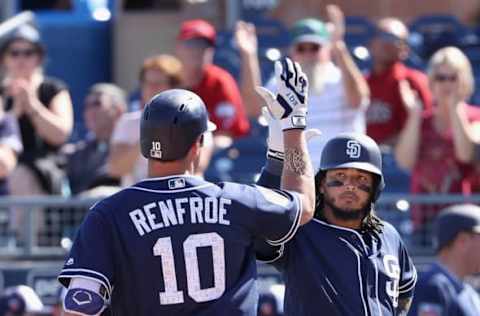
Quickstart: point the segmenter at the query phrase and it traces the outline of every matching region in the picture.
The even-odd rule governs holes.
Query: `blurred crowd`
[[[198,174],[203,175],[215,153],[230,146],[240,139],[256,137],[255,129],[261,128],[263,104],[253,88],[263,83],[271,89],[275,86],[272,78],[262,78],[258,54],[259,46],[255,25],[240,21],[236,25],[234,36],[241,60],[240,79],[238,83],[229,72],[213,63],[217,42],[217,30],[207,21],[198,19],[183,22],[177,34],[174,55],[162,54],[146,58],[138,72],[138,92],[125,91],[113,83],[95,83],[84,98],[83,120],[88,132],[80,139],[70,142],[74,119],[73,107],[68,88],[61,78],[46,77],[42,67],[48,54],[37,29],[27,25],[19,27],[0,43],[0,64],[3,74],[0,90],[0,194],[16,196],[47,195],[98,197],[112,193],[147,176],[146,161],[139,153],[139,124],[144,105],[156,94],[166,89],[186,88],[195,92],[205,101],[212,121],[217,125],[217,131],[206,138]],[[339,7],[330,5],[326,7],[327,20],[308,18],[297,21],[290,29],[290,44],[286,53],[302,66],[310,81],[309,101],[310,109],[308,127],[320,129],[324,135],[308,145],[314,167],[318,167],[322,148],[329,138],[341,132],[365,132],[380,144],[386,154],[392,155],[398,166],[410,174],[410,191],[414,194],[475,194],[480,192],[480,106],[469,104],[475,85],[471,63],[464,53],[456,47],[441,47],[429,58],[426,73],[409,67],[404,63],[409,54],[409,30],[402,21],[394,17],[386,17],[376,21],[376,30],[368,48],[373,62],[367,74],[360,70],[345,42],[345,17]],[[415,230],[432,220],[441,205],[413,206],[411,213]],[[18,238],[22,238],[25,215],[21,209],[11,208],[8,228]],[[265,297],[260,309],[262,315],[279,315],[275,298]],[[0,301],[2,312],[5,304],[23,306],[16,290],[10,294],[6,290]],[[46,219],[38,215],[36,223],[40,232]],[[5,315],[25,315],[13,312]]]

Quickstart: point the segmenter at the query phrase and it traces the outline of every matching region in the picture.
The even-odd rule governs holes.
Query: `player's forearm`
[[[364,77],[352,58],[344,42],[340,40],[340,42],[335,43],[334,50],[337,62],[338,65],[342,73],[342,79],[345,91],[345,94],[349,103],[352,107],[357,107],[368,102],[370,93],[368,85]]]
[[[285,154],[284,164],[282,173],[281,186],[282,189],[298,192],[300,194],[302,201],[302,213],[301,224],[304,224],[312,218],[314,213],[315,197],[315,192],[313,170],[307,148],[305,134],[303,130],[295,129],[283,131],[283,135]]]
[[[405,299],[400,299],[399,302],[397,309],[397,315],[400,316],[407,316],[409,310],[411,306],[412,300],[412,298],[407,298]]]

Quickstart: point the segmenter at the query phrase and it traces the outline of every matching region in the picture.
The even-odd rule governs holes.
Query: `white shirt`
[[[354,107],[348,103],[340,69],[332,63],[325,65],[324,84],[322,93],[318,94],[309,91],[308,101],[309,103],[307,121],[307,129],[314,128],[319,129],[322,133],[321,137],[316,137],[308,142],[308,148],[315,173],[319,168],[321,153],[324,146],[329,139],[341,133],[348,132],[366,133],[366,117],[365,113],[369,102],[363,102],[361,105]],[[266,83],[267,88],[273,92],[277,91],[274,77]]]
[[[111,145],[116,144],[128,144],[132,145],[138,143],[140,139],[140,123],[142,111],[124,113],[116,124],[111,140]],[[137,160],[131,173],[122,178],[122,186],[130,185],[146,178],[148,165],[147,160],[139,153]]]

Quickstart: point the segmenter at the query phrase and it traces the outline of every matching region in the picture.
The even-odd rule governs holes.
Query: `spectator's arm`
[[[411,170],[414,166],[416,164],[421,135],[422,110],[422,106],[417,96],[406,81],[402,81],[400,84],[400,94],[406,107],[408,115],[407,120],[403,128],[399,134],[397,142],[394,149],[395,158],[400,167],[407,170]]]
[[[62,90],[53,98],[49,108],[43,106],[37,98],[30,98],[29,102],[31,103],[27,112],[27,114],[35,128],[36,132],[47,142],[52,145],[62,145],[67,141],[71,133],[73,126],[73,107],[70,95],[66,90]]]
[[[342,79],[346,96],[349,103],[352,107],[359,107],[368,104],[370,96],[369,88],[364,76],[362,74],[353,60],[344,42],[342,40],[332,44],[332,47],[337,64],[342,73]]]
[[[129,173],[133,170],[135,164],[140,154],[140,148],[139,143],[130,144],[126,143],[112,143],[111,146],[108,161],[108,171],[109,175],[115,178],[119,178]]]
[[[261,109],[263,102],[258,96],[255,91],[255,86],[261,86],[261,74],[257,55],[258,51],[257,36],[255,30],[255,26],[252,24],[239,21],[236,26],[235,33],[235,38],[241,59],[241,73],[240,90],[245,106],[246,111],[249,118],[254,119],[261,115]]]
[[[460,103],[455,106],[451,106],[449,109],[450,115],[452,122],[453,137],[455,153],[456,158],[460,161],[465,163],[469,163],[473,161],[474,157],[475,145],[474,138],[474,130],[479,130],[480,123],[470,123],[466,111],[466,106],[462,103]]]
[[[344,14],[337,5],[327,5],[327,11],[330,22],[333,24],[332,41],[332,52],[336,62],[342,73],[342,79],[348,103],[353,107],[357,107],[368,104],[370,94],[368,85],[364,77],[352,58],[344,41],[345,27],[345,23]]]
[[[9,146],[4,144],[0,144],[0,178],[6,178],[15,167],[17,162],[17,156],[15,151]]]

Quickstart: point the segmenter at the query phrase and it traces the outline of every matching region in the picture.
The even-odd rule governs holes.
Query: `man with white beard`
[[[319,165],[321,152],[325,143],[331,138],[340,133],[347,132],[366,133],[366,122],[365,113],[369,103],[369,90],[367,82],[353,60],[344,41],[345,25],[343,12],[336,5],[328,5],[326,8],[329,21],[328,25],[320,20],[310,18],[297,21],[290,30],[291,40],[289,54],[292,59],[300,64],[310,83],[309,96],[310,105],[307,127],[322,130],[322,136],[308,142],[308,146],[313,166],[317,170]],[[254,84],[261,79],[250,77],[259,75],[259,70],[247,68],[254,67],[259,64],[251,61],[257,57],[256,37],[254,27],[245,23],[238,23],[236,33],[237,43],[242,60],[242,84]],[[265,86],[270,89],[276,87],[273,77]],[[246,100],[245,103],[256,103],[260,108],[262,103]],[[254,91],[252,87],[244,90]]]

